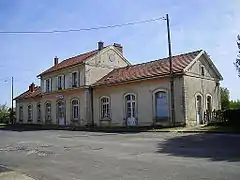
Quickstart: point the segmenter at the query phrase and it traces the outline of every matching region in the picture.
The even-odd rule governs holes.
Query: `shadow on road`
[[[11,171],[11,170],[5,167],[0,165],[0,173],[8,172]]]
[[[175,156],[185,157],[204,158],[208,158],[213,161],[227,161],[231,162],[240,161],[240,136],[234,135],[229,136],[231,135],[201,134],[191,134],[193,135],[189,135],[179,136],[169,139],[165,142],[161,143],[158,144],[158,148],[157,152],[162,153],[163,153]]]

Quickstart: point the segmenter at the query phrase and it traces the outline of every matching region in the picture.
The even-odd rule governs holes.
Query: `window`
[[[51,90],[51,79],[47,79],[46,82],[46,86],[45,84],[46,90],[46,92],[50,92]]]
[[[161,119],[168,119],[169,117],[169,105],[168,103],[167,92],[163,91],[159,91],[155,93],[155,117],[158,119],[156,120]]]
[[[58,76],[57,79],[57,89],[60,90],[64,89],[64,76],[62,75],[60,76]]]
[[[23,107],[21,105],[19,108],[19,121],[23,121]]]
[[[131,118],[136,116],[136,96],[132,94],[127,94],[129,95],[125,96],[126,108],[126,114],[127,118]]]
[[[32,105],[28,105],[28,121],[32,121]]]
[[[206,99],[207,101],[206,107],[209,113],[213,112],[212,111],[212,99],[210,95],[208,95]]]
[[[72,75],[72,87],[77,87],[77,83],[78,85],[77,80],[78,82],[77,72],[73,72]]]
[[[205,71],[204,66],[201,66],[201,75],[204,76],[205,75]]]
[[[73,100],[72,101],[72,116],[73,120],[78,120],[79,118],[79,101],[75,99]]]
[[[40,102],[37,106],[37,120],[40,121],[41,119],[41,107]]]
[[[103,97],[100,99],[101,103],[101,118],[109,118],[110,116],[110,98],[108,97]]]
[[[46,113],[46,120],[51,120],[51,103],[49,102],[47,103],[46,104],[46,111],[45,109]]]

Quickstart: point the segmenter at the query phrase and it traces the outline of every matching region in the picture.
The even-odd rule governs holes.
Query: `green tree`
[[[2,104],[4,105],[0,105],[0,122],[5,122],[9,120],[9,116],[10,114],[9,109],[6,104]]]
[[[240,100],[236,100],[238,101],[230,101],[230,107],[229,105],[230,109],[236,109],[240,108]]]
[[[223,87],[221,87],[221,103],[222,109],[229,109],[230,105],[230,100],[229,99],[230,95],[228,94],[230,94],[228,89]]]
[[[239,78],[240,76],[240,34],[239,36],[238,34],[237,39],[238,52],[236,60],[234,64],[238,73]]]

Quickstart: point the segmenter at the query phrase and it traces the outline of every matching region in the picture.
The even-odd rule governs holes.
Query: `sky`
[[[221,86],[226,87],[230,90],[230,98],[234,100],[240,99],[240,79],[233,64],[237,54],[236,36],[240,33],[240,0],[184,0],[180,1],[174,0],[104,0],[71,0],[67,1],[51,0],[0,0],[0,31],[44,31],[74,29],[85,28],[130,22],[162,17],[168,13],[170,18],[170,22],[172,46],[172,53],[177,54],[202,49],[208,53],[225,80],[221,81]],[[39,85],[39,80],[36,76],[44,70],[53,65],[53,60],[54,56],[58,56],[60,60],[77,55],[84,52],[97,48],[97,42],[101,40],[106,45],[115,43],[119,43],[123,45],[124,56],[134,64],[148,61],[168,56],[166,21],[159,21],[149,23],[123,27],[79,32],[48,34],[0,34],[0,104],[6,103],[11,105],[11,77],[14,77],[14,97],[27,90],[30,83],[33,82]]]

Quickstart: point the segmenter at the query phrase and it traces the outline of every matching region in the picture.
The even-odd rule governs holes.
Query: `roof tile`
[[[162,58],[164,59],[159,59],[157,60],[139,64],[134,65],[130,65],[125,67],[115,69],[95,83],[94,82],[94,86],[120,83],[138,79],[147,78],[169,74],[169,62],[168,58]],[[176,73],[177,72],[181,72],[189,64],[190,64],[201,51],[202,50],[197,50],[199,51],[195,51],[187,53],[174,56],[172,58],[173,71]]]

